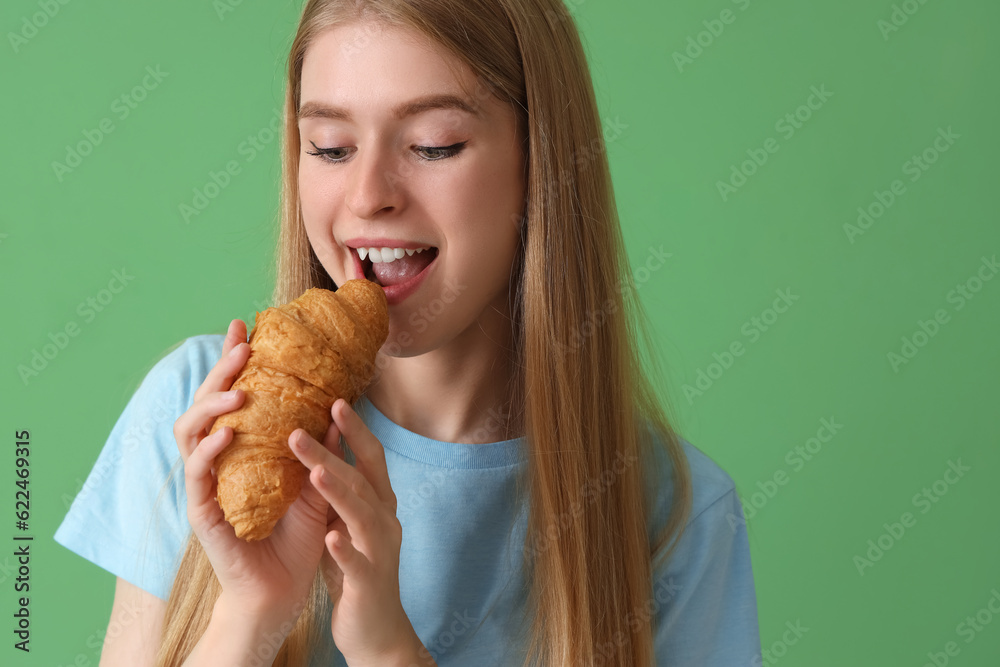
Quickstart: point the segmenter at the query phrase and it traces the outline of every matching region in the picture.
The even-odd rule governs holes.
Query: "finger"
[[[243,341],[237,343],[222,355],[214,367],[210,370],[205,379],[194,395],[195,403],[206,394],[216,391],[224,391],[230,388],[233,379],[244,366],[250,355],[250,345]]]
[[[379,527],[379,511],[360,496],[353,487],[346,484],[322,465],[317,465],[310,473],[310,481],[336,510],[358,548],[368,555],[372,555],[382,533]],[[359,473],[355,473],[362,480]]]
[[[335,422],[331,422],[326,433],[323,444],[326,449],[342,460],[346,462],[344,453],[340,443],[341,433]]]
[[[222,355],[223,357],[234,347],[239,343],[247,341],[247,333],[246,324],[240,319],[233,319],[230,324],[223,342]]]
[[[390,506],[395,513],[397,506],[397,500],[390,481],[383,447],[380,441],[375,437],[346,400],[337,398],[331,409],[332,417],[355,455],[355,466],[372,485],[379,499]]]
[[[297,429],[289,435],[288,444],[295,457],[308,468],[312,469],[322,461],[329,461],[335,456],[324,446],[319,444],[303,429]],[[335,510],[315,485],[309,484],[301,490],[300,498],[319,515],[323,516],[328,531],[333,522],[340,518]],[[299,439],[305,441],[300,444]],[[326,439],[329,440],[329,431]]]
[[[188,503],[189,520],[193,523],[201,522],[221,510],[215,498],[216,481],[212,473],[212,465],[216,456],[231,442],[233,433],[231,427],[224,427],[214,434],[203,439],[184,463],[185,486]]]
[[[321,568],[328,591],[331,603],[335,606],[341,592],[343,583],[343,572],[336,563],[329,549],[328,548],[323,550],[323,555],[321,559]]]
[[[342,459],[332,454],[326,447],[322,446],[303,429],[297,429],[290,434],[288,442],[291,449],[300,462],[312,471],[320,465],[329,473],[336,478],[356,495],[372,507],[378,506],[382,503],[371,484],[362,473]]]
[[[351,541],[338,531],[332,531],[327,534],[325,541],[328,551],[346,576],[357,578],[365,578],[370,567],[370,563],[364,555],[356,549]]]
[[[335,530],[346,536],[349,540],[353,538],[352,537],[349,529],[346,523],[343,519],[338,517],[335,521],[328,525],[327,531]]]
[[[246,399],[244,390],[237,389],[223,392],[215,392],[196,402],[183,414],[176,421],[174,425],[174,434],[183,458],[186,459],[205,435],[205,431],[214,421],[218,416],[240,408]]]
[[[340,442],[341,435],[339,430],[334,422],[331,423],[327,430],[323,445],[326,449],[334,454],[338,459],[345,460],[345,456],[342,448]],[[328,505],[328,512],[327,517],[328,531],[331,527],[331,524],[340,517],[331,505]]]

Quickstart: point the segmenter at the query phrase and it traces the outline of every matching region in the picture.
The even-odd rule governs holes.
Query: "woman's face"
[[[494,307],[504,311],[524,203],[523,157],[513,110],[485,92],[469,68],[415,31],[365,21],[331,28],[320,34],[307,50],[302,69],[300,115],[299,195],[306,233],[318,258],[335,283],[366,276],[382,284],[389,302],[391,346],[382,348],[392,356],[409,357],[435,349],[482,325],[481,316],[496,317]]]

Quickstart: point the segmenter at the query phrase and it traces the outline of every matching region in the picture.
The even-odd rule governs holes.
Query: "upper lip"
[[[355,237],[344,241],[344,245],[353,248],[358,248],[362,247],[367,248],[375,247],[380,248],[384,247],[395,248],[414,249],[426,247],[437,247],[429,243],[423,243],[398,239],[391,239],[383,237]]]

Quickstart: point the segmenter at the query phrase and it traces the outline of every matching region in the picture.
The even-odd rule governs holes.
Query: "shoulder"
[[[180,455],[172,430],[177,417],[189,408],[195,391],[221,355],[223,335],[200,335],[184,339],[156,357],[119,417],[87,478],[54,536],[56,541],[119,577],[165,600],[190,530],[186,515],[186,496],[180,464]]]
[[[691,474],[693,498],[691,514],[689,518],[689,523],[695,520],[709,508],[735,493],[735,482],[727,472],[704,452],[681,437],[681,442],[685,452]]]
[[[731,503],[736,494],[735,482],[729,474],[707,454],[684,438],[678,435],[678,440],[684,454],[684,461],[690,472],[692,492],[692,506],[686,525],[690,526],[711,507]],[[674,486],[673,465],[662,439],[654,434],[651,458],[644,464],[644,474],[650,499],[649,529],[651,538],[663,528],[674,504],[673,497]]]
[[[711,667],[760,664],[760,635],[758,625],[756,593],[748,538],[736,486],[728,473],[706,453],[679,437],[691,475],[692,507],[683,531],[669,559],[660,558],[666,551],[659,551],[653,558],[653,596],[657,604],[653,632],[657,663]],[[662,487],[669,490],[654,497],[656,529],[662,529],[672,506],[671,481],[664,479]]]
[[[748,537],[736,486],[731,476],[706,453],[683,438],[679,438],[691,476],[692,490],[692,509],[682,534],[669,560],[659,558],[666,552],[661,550],[654,559],[654,579],[655,619],[653,628],[658,664],[670,657],[672,664],[710,666],[759,664],[760,645],[756,597]],[[654,468],[654,481],[659,481],[653,500],[652,529],[662,530],[672,505],[672,478],[669,458],[664,451],[660,465]]]
[[[133,440],[144,440],[153,425],[158,425],[170,418],[174,419],[189,408],[193,401],[195,392],[220,357],[224,335],[205,334],[186,338],[160,354],[151,364],[122,414],[119,427],[125,427],[124,442],[130,446],[135,446]]]
[[[172,433],[172,423],[193,404],[194,394],[221,355],[223,335],[199,335],[184,339],[160,354],[148,370],[130,398],[109,438],[101,456],[109,456],[117,448],[122,450],[117,455],[154,456],[166,462],[172,459],[177,453]]]
[[[160,354],[158,358],[152,363],[134,394],[133,400],[141,403],[151,400],[185,405],[192,401],[195,392],[220,357],[225,335],[205,334],[186,338]]]
[[[187,385],[193,382],[195,389],[199,386],[220,357],[225,336],[217,334],[206,334],[186,338],[167,350],[151,368],[144,382],[166,380]]]

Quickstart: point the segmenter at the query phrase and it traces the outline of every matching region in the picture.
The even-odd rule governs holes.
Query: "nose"
[[[359,150],[355,158],[348,167],[351,171],[346,198],[347,207],[357,218],[368,219],[373,218],[383,211],[393,210],[399,205],[400,189],[389,156],[372,147],[367,150]]]

